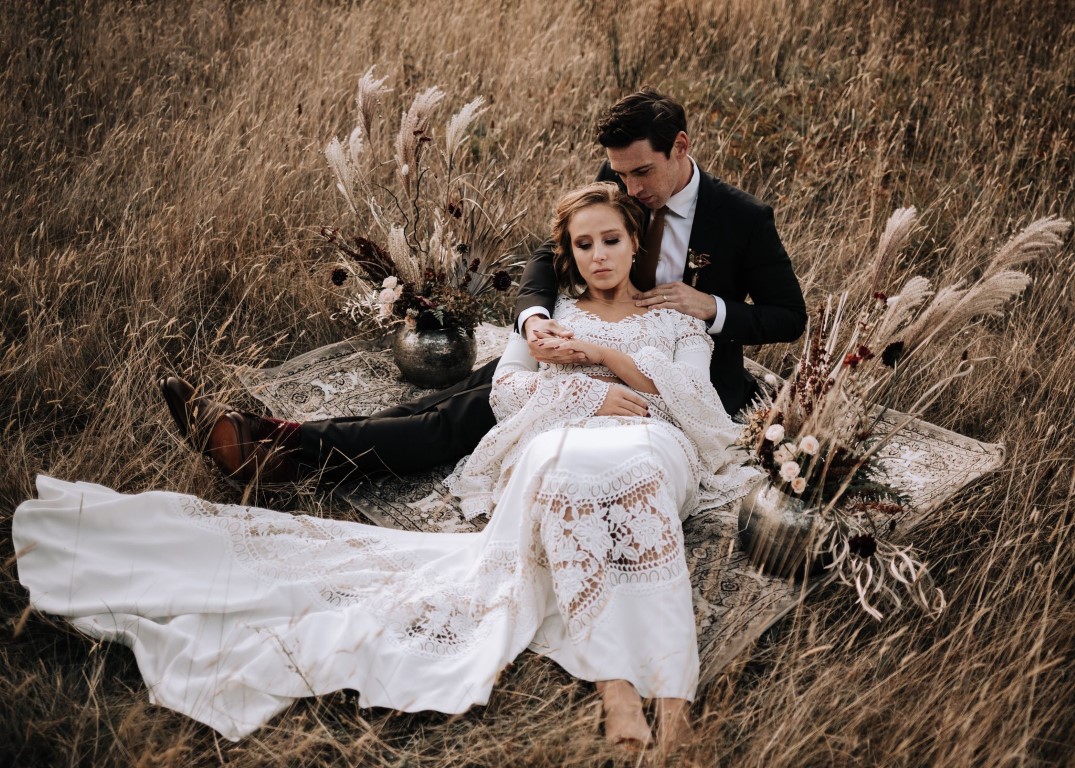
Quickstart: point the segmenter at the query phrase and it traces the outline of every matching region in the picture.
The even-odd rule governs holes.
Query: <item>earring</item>
[[[633,265],[636,262],[637,252],[636,253],[632,255],[632,259],[631,260]]]

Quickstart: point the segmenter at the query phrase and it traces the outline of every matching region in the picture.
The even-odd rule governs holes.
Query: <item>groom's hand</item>
[[[614,384],[610,387],[603,403],[595,414],[599,416],[648,416],[648,403],[643,397],[633,390],[623,386]]]
[[[580,363],[585,361],[585,354],[563,345],[564,341],[573,338],[573,332],[562,326],[556,321],[539,315],[528,317],[524,325],[524,333],[531,356],[539,362],[557,364]]]
[[[664,284],[657,286],[651,290],[642,292],[634,296],[636,306],[673,309],[708,322],[712,321],[716,315],[716,302],[712,295],[697,290],[680,281]]]

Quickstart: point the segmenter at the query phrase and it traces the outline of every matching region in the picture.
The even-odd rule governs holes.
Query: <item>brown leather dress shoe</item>
[[[279,425],[251,414],[229,411],[217,418],[207,437],[205,452],[225,475],[240,482],[279,483],[295,481],[299,475],[298,463],[277,443]]]
[[[196,451],[204,452],[209,433],[219,418],[229,410],[225,404],[204,396],[198,396],[197,391],[193,385],[179,377],[171,376],[159,379],[158,385],[174,422],[182,436],[188,439]]]

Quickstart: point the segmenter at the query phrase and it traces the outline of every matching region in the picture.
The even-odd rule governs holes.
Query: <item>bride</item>
[[[596,682],[603,700],[608,740],[643,747],[653,740],[641,697],[656,699],[658,743],[671,748],[689,733],[687,709],[697,687],[699,662],[681,522],[696,505],[699,491],[732,492],[746,479],[728,450],[737,433],[708,380],[712,342],[701,321],[673,311],[636,308],[629,274],[643,219],[639,205],[611,184],[593,184],[563,196],[554,217],[555,265],[562,290],[553,317],[574,334],[567,342],[581,363],[555,366],[536,365],[521,337],[512,337],[497,369],[491,400],[498,424],[447,481],[468,517],[484,513],[490,518],[482,533],[417,533],[211,502],[166,491],[124,495],[98,485],[38,477],[38,498],[18,506],[12,527],[20,577],[36,609],[61,615],[89,636],[118,641],[132,648],[152,701],[186,714],[234,740],[250,733],[298,698],[355,688],[362,706],[459,713],[487,701],[497,674],[526,648],[547,656],[578,678]],[[634,417],[600,415],[606,393],[617,383],[643,394],[649,413]]]

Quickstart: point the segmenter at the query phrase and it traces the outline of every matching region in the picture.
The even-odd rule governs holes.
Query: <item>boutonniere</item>
[[[691,287],[696,287],[699,271],[711,263],[711,259],[709,255],[704,253],[699,254],[692,249],[688,249],[687,258],[687,264],[689,272],[689,278]]]

